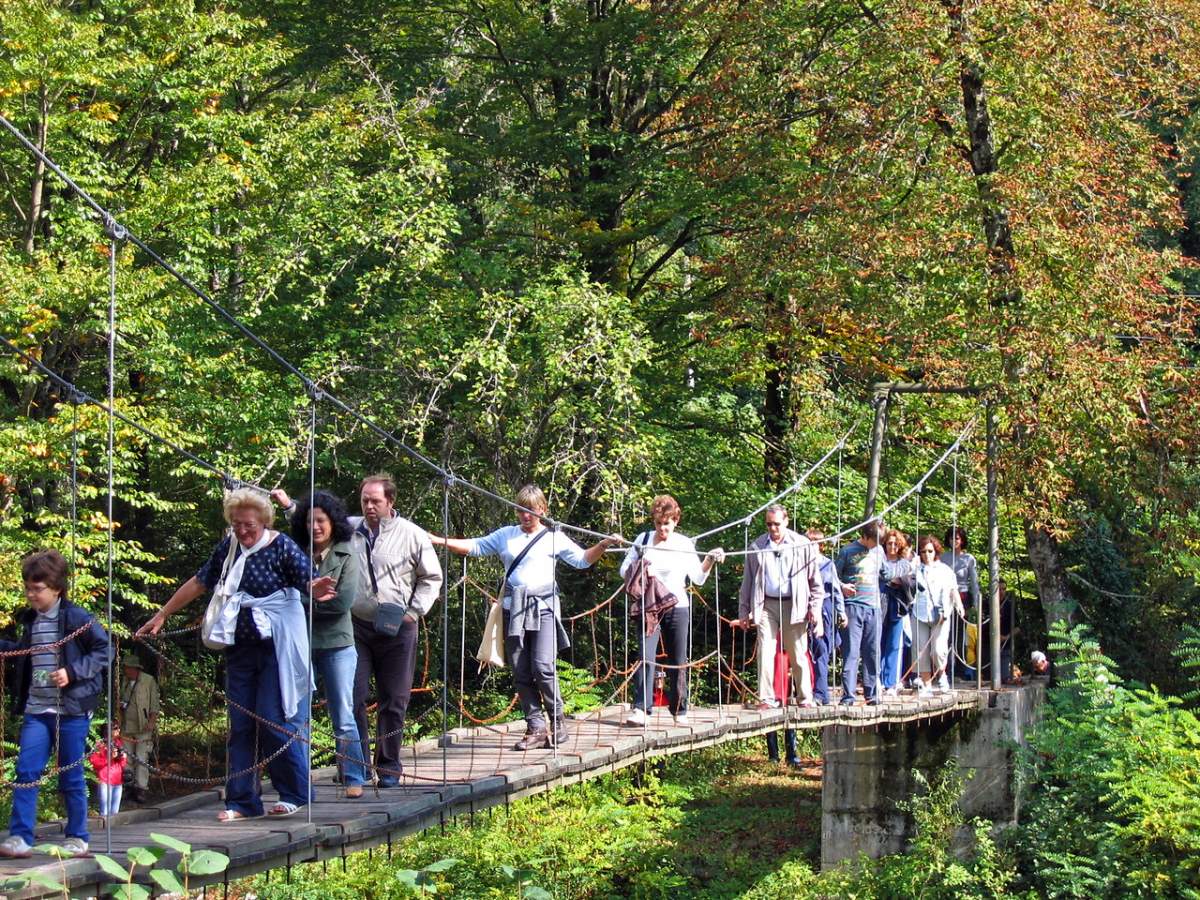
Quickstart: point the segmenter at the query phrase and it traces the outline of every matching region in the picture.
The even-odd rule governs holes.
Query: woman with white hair
[[[267,769],[280,799],[265,814],[275,817],[290,816],[311,799],[305,739],[310,689],[308,633],[305,610],[311,585],[314,598],[321,599],[334,591],[329,577],[313,580],[314,570],[308,555],[287,535],[270,529],[275,510],[265,494],[244,487],[226,494],[223,513],[230,530],[198,572],[180,587],[156,614],[138,630],[137,635],[156,635],[170,616],[209,590],[219,590],[225,601],[212,639],[226,645],[227,700],[230,726],[225,808],[217,817],[221,823],[261,816],[264,812],[256,766],[260,759],[268,758]]]

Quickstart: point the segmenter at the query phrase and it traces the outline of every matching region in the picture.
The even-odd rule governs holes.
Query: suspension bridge
[[[345,858],[349,853],[390,845],[400,837],[475,816],[517,800],[669,756],[762,735],[786,727],[799,730],[832,729],[876,731],[954,721],[987,708],[992,692],[968,688],[926,698],[904,697],[869,706],[788,707],[762,711],[737,705],[693,708],[687,725],[675,725],[669,715],[653,715],[644,727],[623,726],[625,706],[613,706],[572,717],[570,739],[555,749],[517,751],[511,748],[524,729],[522,722],[454,729],[440,739],[418,742],[405,750],[403,787],[368,792],[362,799],[347,800],[332,781],[333,768],[314,771],[317,795],[310,822],[301,817],[217,823],[214,816],[222,806],[219,789],[210,789],[114,816],[109,833],[112,857],[127,867],[129,848],[152,846],[151,833],[162,832],[192,845],[193,849],[214,849],[231,857],[227,871],[195,881],[228,885],[232,880],[270,869],[286,869],[301,863]],[[30,878],[28,885],[5,890],[12,899],[60,894],[45,882],[59,882],[74,894],[97,894],[111,880],[94,858],[80,857],[57,861],[36,857],[0,862],[0,884]],[[51,842],[61,837],[61,821],[40,827],[38,838]],[[159,865],[170,868],[177,859],[168,854]]]
[[[579,625],[590,630],[593,683],[608,686],[625,678],[599,709],[573,716],[569,739],[551,750],[514,751],[521,724],[471,716],[465,705],[465,653],[471,580],[464,564],[462,576],[454,585],[444,579],[441,612],[441,722],[452,722],[452,606],[462,614],[457,711],[464,725],[407,748],[401,786],[347,800],[329,780],[333,769],[316,771],[317,800],[296,817],[217,823],[214,817],[222,802],[216,779],[200,779],[156,769],[158,775],[203,788],[185,796],[109,818],[93,836],[93,848],[123,861],[130,848],[148,846],[151,832],[161,832],[200,848],[218,849],[232,860],[223,881],[260,871],[341,857],[353,851],[390,844],[394,839],[527,796],[675,754],[764,734],[783,727],[838,733],[912,732],[995,708],[1000,691],[998,664],[993,666],[992,690],[984,690],[982,680],[939,696],[890,698],[877,706],[847,706],[759,708],[742,675],[754,661],[753,647],[736,654],[731,618],[722,614],[718,570],[712,600],[696,595],[708,609],[707,619],[697,627],[705,653],[688,664],[689,677],[713,676],[715,705],[692,708],[687,725],[654,716],[644,727],[623,726],[624,705],[615,705],[636,666],[617,664],[615,646],[630,645],[627,614],[622,638],[613,638],[622,617],[610,608],[616,596],[566,620],[573,633]],[[108,413],[106,521],[113,522],[115,422],[121,422],[233,486],[267,489],[244,481],[116,410],[114,382],[117,335],[117,258],[121,244],[130,243],[173,277],[231,328],[297,381],[311,402],[307,444],[310,489],[316,485],[317,409],[328,405],[433,473],[442,482],[442,534],[450,534],[450,493],[464,489],[512,510],[531,511],[439,465],[358,410],[317,384],[117,220],[1,115],[0,124],[100,217],[109,240],[108,397],[94,398],[3,335],[0,343],[55,389],[60,403],[71,403],[75,422],[80,404],[91,404]],[[46,885],[58,882],[74,893],[88,893],[111,880],[92,856],[47,863],[44,857],[0,863],[0,879],[10,879],[11,897],[61,893]],[[749,528],[766,506],[796,495],[823,464],[838,455],[838,506],[841,510],[841,457],[858,422],[792,483],[758,508],[697,535],[699,541],[740,526],[748,549],[727,553],[734,558],[749,554]],[[957,494],[957,456],[977,422],[973,419],[964,426],[926,472],[884,509],[876,512],[872,494],[867,521],[882,518],[915,496],[919,531],[921,491],[944,465],[954,464]],[[108,527],[106,621],[111,636],[113,620],[113,528]],[[993,617],[997,608],[997,558],[993,507],[991,551]],[[76,518],[77,470],[73,429],[71,472],[72,523]],[[594,539],[605,535],[576,525],[550,522],[552,526]],[[826,539],[833,545],[865,524],[858,521]],[[38,836],[52,842],[62,823],[50,823]],[[461,603],[451,604],[451,589],[462,588]],[[150,642],[146,643],[162,663],[170,661]],[[425,676],[433,665],[426,644]]]

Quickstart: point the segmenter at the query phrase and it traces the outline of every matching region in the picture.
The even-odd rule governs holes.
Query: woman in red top
[[[119,811],[123,788],[124,773],[127,762],[127,757],[122,744],[119,725],[111,724],[106,727],[111,730],[112,756],[108,756],[108,741],[104,736],[97,744],[89,759],[98,783],[97,787],[99,811],[102,816],[114,815]]]

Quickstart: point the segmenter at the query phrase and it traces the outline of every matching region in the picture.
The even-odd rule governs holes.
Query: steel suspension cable
[[[110,237],[108,267],[108,287],[107,398],[108,402],[107,435],[106,563],[107,567],[106,606],[106,656],[109,662],[106,680],[108,726],[106,740],[107,761],[111,763],[113,756],[112,724],[114,711],[113,675],[116,667],[112,658],[114,539],[114,484],[115,422],[113,412],[115,405],[116,281],[116,265],[118,242],[126,236],[124,229],[110,218],[105,224]],[[112,853],[111,822],[111,804],[106,804],[105,831],[107,852]]]

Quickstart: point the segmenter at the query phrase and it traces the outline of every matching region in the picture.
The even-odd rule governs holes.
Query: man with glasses
[[[880,652],[881,612],[880,585],[908,574],[911,570],[911,563],[903,558],[889,562],[878,540],[885,527],[881,521],[870,521],[861,528],[859,538],[845,547],[838,555],[836,566],[838,579],[854,588],[846,597],[846,638],[844,642],[842,705],[853,705],[856,701],[858,666],[862,663],[864,699],[868,705],[879,705],[878,678]]]
[[[796,684],[801,706],[813,707],[813,680],[808,648],[808,634],[810,625],[818,639],[823,635],[822,614],[824,587],[819,576],[817,544],[789,529],[786,508],[774,503],[765,512],[766,533],[755,539],[746,558],[744,574],[739,596],[739,628],[749,628],[752,623],[757,625],[759,638],[758,689],[759,709],[776,708],[780,702],[774,682],[776,642],[781,639],[789,655],[792,674]],[[785,698],[786,687],[778,686]]]

